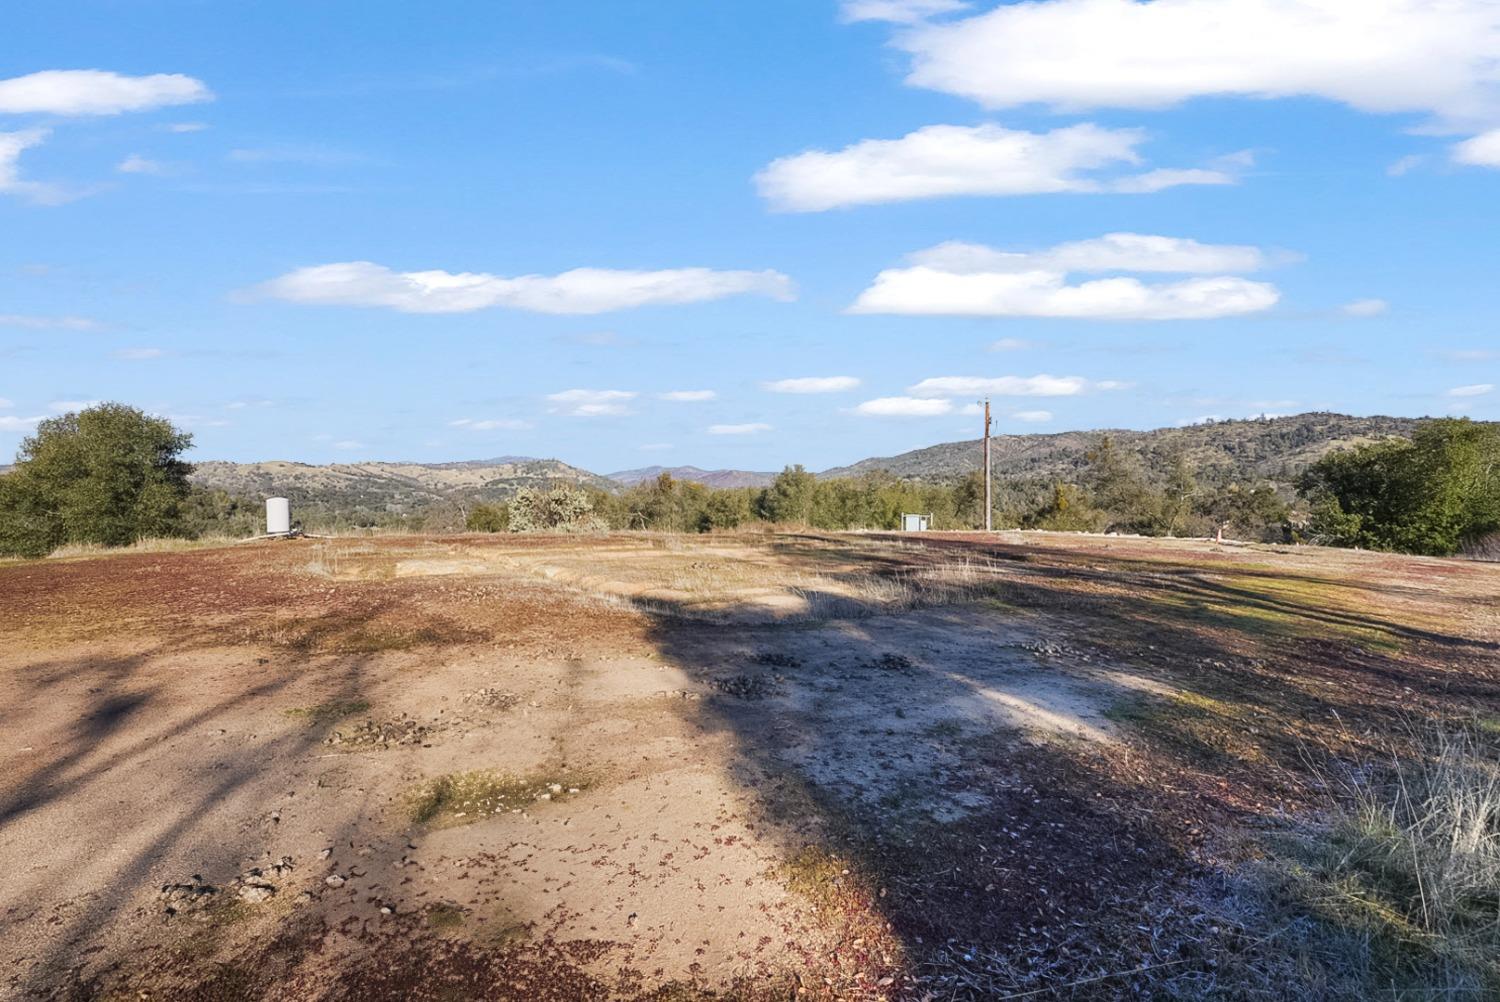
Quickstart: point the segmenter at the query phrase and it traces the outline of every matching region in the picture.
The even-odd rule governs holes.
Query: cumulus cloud
[[[1455,145],[1452,149],[1452,156],[1456,162],[1467,165],[1489,167],[1500,167],[1500,129],[1492,129]]]
[[[856,413],[866,416],[924,417],[945,415],[952,411],[952,401],[941,398],[927,398],[908,396],[896,396],[868,400],[854,408]]]
[[[1494,384],[1474,384],[1452,388],[1446,392],[1448,397],[1463,398],[1482,396],[1491,393],[1494,389]]]
[[[703,268],[644,271],[579,268],[554,276],[530,275],[511,278],[482,273],[453,273],[442,271],[397,272],[372,262],[346,262],[302,268],[257,286],[251,294],[295,303],[389,308],[406,313],[458,313],[501,307],[553,314],[594,314],[651,305],[674,305],[700,302],[744,294],[761,295],[784,301],[794,298],[794,286],[788,277],[776,271],[719,271]]]
[[[48,129],[36,128],[12,132],[0,132],[0,194],[10,194],[20,196],[38,204],[51,205],[69,201],[79,195],[56,184],[26,180],[21,177],[19,162],[22,153],[43,143],[51,133]]]
[[[1058,377],[1045,374],[1027,377],[1015,376],[987,377],[935,377],[924,379],[910,387],[908,391],[913,397],[1035,396],[1071,396],[1080,394],[1091,388],[1088,380],[1078,376]]]
[[[1374,113],[1427,113],[1443,124],[1491,123],[1500,111],[1500,6],[1488,0],[1156,0],[1041,0],[1003,5],[969,18],[921,25],[898,33],[894,44],[911,54],[911,84],[960,95],[995,108],[1041,103],[1060,110],[1106,107],[1163,108],[1194,97],[1231,96],[1255,98],[1320,97]]]
[[[1390,307],[1386,300],[1375,298],[1357,300],[1347,303],[1340,307],[1340,311],[1346,315],[1361,318],[1377,316],[1386,313]]]
[[[611,390],[572,389],[547,395],[552,412],[577,417],[595,417],[618,416],[630,413],[628,403],[639,395],[633,391]]]
[[[1266,254],[1254,246],[1205,244],[1191,239],[1118,232],[1096,238],[1065,243],[1044,250],[1028,252],[1000,251],[981,244],[952,241],[910,255],[908,259],[915,264],[952,272],[1019,272],[1040,270],[1062,272],[1144,272],[1183,273],[1249,272],[1259,270],[1271,263]]]
[[[914,24],[933,17],[954,13],[968,9],[969,4],[960,0],[844,0],[841,6],[841,17],[845,22],[880,21],[902,24]]]
[[[110,71],[92,70],[48,70],[0,81],[0,114],[44,114],[68,116],[109,115],[208,101],[214,96],[202,81],[180,74],[154,74],[146,76],[126,76]]]
[[[1015,420],[1027,423],[1045,423],[1053,420],[1053,416],[1052,412],[1045,410],[1025,410],[1015,412],[1010,416]]]
[[[1209,245],[1183,239],[1120,233],[1034,252],[1006,252],[975,244],[948,243],[908,256],[909,266],[884,270],[847,310],[857,314],[1016,316],[1119,320],[1207,319],[1259,312],[1273,307],[1280,297],[1274,285],[1226,275],[1153,283],[1121,275],[1069,284],[1069,273],[1123,271],[1193,273],[1252,270],[1266,264],[1265,255],[1255,248],[1230,245]]]
[[[1149,193],[1180,185],[1235,183],[1235,175],[1223,169],[1159,169],[1129,175],[1119,171],[1142,163],[1136,148],[1146,139],[1140,129],[1112,129],[1086,123],[1039,133],[1007,129],[993,123],[971,127],[933,124],[895,140],[867,139],[834,152],[811,151],[775,160],[754,177],[758,191],[776,211],[809,212],[848,206],[957,195],[1010,195],[1069,192]]]
[[[658,394],[659,399],[672,402],[703,402],[715,400],[717,396],[716,390],[679,390],[677,391],[670,391]]]
[[[524,430],[532,427],[531,423],[520,419],[485,419],[463,418],[449,422],[449,426],[477,432],[496,430]]]
[[[800,394],[808,394],[842,392],[854,389],[860,385],[860,381],[857,377],[847,376],[833,376],[829,377],[800,377],[777,380],[763,383],[762,387],[769,392]]]
[[[746,423],[742,424],[713,424],[707,430],[710,435],[750,435],[762,433],[772,430],[772,425],[764,423]]]

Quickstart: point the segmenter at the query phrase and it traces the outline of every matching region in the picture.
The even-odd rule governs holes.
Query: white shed
[[[903,513],[901,517],[901,529],[905,532],[926,531],[930,530],[931,514]]]

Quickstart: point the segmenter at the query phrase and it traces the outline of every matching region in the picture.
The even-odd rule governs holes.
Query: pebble
[[[335,888],[341,888],[346,882],[344,877],[335,873],[325,878],[325,884],[330,887]]]

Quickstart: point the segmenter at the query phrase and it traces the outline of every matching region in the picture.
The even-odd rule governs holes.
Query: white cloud
[[[924,398],[905,396],[897,396],[873,399],[863,402],[854,409],[857,414],[868,416],[900,416],[921,417],[946,415],[952,411],[952,401],[941,398]]]
[[[165,164],[147,158],[138,154],[130,154],[115,167],[118,172],[125,173],[160,175],[168,172]]]
[[[1455,145],[1451,150],[1454,161],[1467,165],[1489,167],[1500,167],[1500,129],[1492,129]]]
[[[707,430],[710,435],[750,435],[762,433],[772,430],[772,426],[765,423],[747,423],[743,424],[719,424],[711,425]]]
[[[1132,388],[1135,384],[1127,381],[1111,380],[1101,380],[1092,384],[1092,389],[1103,391],[1111,391]]]
[[[151,347],[121,348],[114,353],[116,357],[125,360],[149,360],[163,357],[167,354],[163,349]]]
[[[0,81],[0,114],[46,114],[71,116],[116,114],[212,100],[213,95],[201,81],[181,74],[157,74],[133,77],[101,70],[49,70]]]
[[[206,130],[210,127],[204,122],[178,122],[176,123],[170,123],[164,126],[165,130],[172,133],[180,134],[193,133]]]
[[[42,144],[50,134],[50,130],[38,128],[12,132],[0,132],[0,194],[13,194],[43,205],[54,205],[69,201],[83,194],[72,192],[56,184],[25,180],[20,176],[19,161],[22,152]]]
[[[1365,318],[1376,316],[1386,313],[1389,308],[1388,302],[1382,299],[1373,298],[1352,301],[1340,307],[1340,311],[1349,316]]]
[[[913,57],[908,83],[964,96],[994,109],[1041,103],[1063,111],[1102,107],[1163,108],[1194,97],[1231,96],[1254,98],[1320,97],[1374,113],[1428,113],[1444,125],[1492,124],[1500,112],[1500,6],[1489,0],[1156,0],[1041,0],[1000,6],[974,17],[902,31],[894,43]]]
[[[455,313],[502,307],[552,314],[592,314],[651,305],[688,304],[743,294],[757,294],[780,300],[794,299],[794,286],[788,277],[776,271],[718,271],[702,268],[644,271],[579,268],[554,276],[530,275],[511,278],[482,273],[453,273],[442,271],[398,272],[370,262],[348,262],[302,268],[265,283],[252,292],[262,296],[303,304],[382,307],[410,313]]]
[[[14,407],[14,402],[7,398],[0,397],[0,409],[6,409]]]
[[[778,211],[809,212],[858,205],[957,195],[1012,195],[1067,192],[1148,193],[1183,184],[1231,184],[1237,179],[1226,170],[1165,169],[1124,176],[1117,171],[1142,163],[1136,148],[1147,138],[1141,129],[1110,129],[1085,123],[1039,133],[1011,130],[992,123],[971,127],[944,125],[926,126],[896,140],[864,140],[836,152],[811,151],[775,160],[754,177],[758,192]]]
[[[100,326],[98,322],[87,318],[72,316],[44,316],[9,314],[0,314],[0,326],[16,327],[37,330],[48,330],[53,329],[82,331],[97,330]]]
[[[983,245],[953,240],[907,256],[911,263],[955,273],[1048,271],[1061,272],[1085,272],[1236,273],[1260,270],[1272,263],[1266,254],[1255,246],[1206,244],[1190,239],[1122,232],[1114,232],[1095,238],[1065,243],[1044,250],[1029,252],[1002,251]]]
[[[1420,167],[1428,158],[1423,155],[1412,154],[1400,157],[1387,167],[1386,173],[1393,177],[1401,177]]]
[[[975,244],[949,242],[908,256],[911,266],[884,270],[846,311],[855,314],[1018,316],[1124,320],[1206,319],[1258,312],[1272,307],[1280,298],[1275,286],[1236,277],[1219,276],[1151,284],[1130,277],[1109,277],[1069,285],[1069,272],[1130,271],[1196,273],[1219,270],[1252,270],[1268,263],[1265,255],[1256,248],[1236,245],[1210,245],[1191,240],[1126,233],[1117,233],[1034,252],[1006,252]]]
[[[1045,410],[1026,410],[1013,413],[1011,416],[1015,420],[1027,423],[1045,423],[1053,420],[1053,416],[1052,412]]]
[[[882,21],[903,24],[912,24],[937,16],[949,14],[968,9],[969,4],[960,0],[844,0],[841,6],[841,19],[848,23],[867,21]]]
[[[0,415],[0,432],[29,432],[44,418],[40,416],[30,417],[22,417],[7,415]]]
[[[332,447],[339,450],[357,450],[366,448],[365,444],[361,442],[353,440],[340,440],[332,443]]]
[[[449,426],[477,432],[496,430],[525,430],[533,427],[531,423],[520,419],[479,419],[463,418],[449,422]]]
[[[805,377],[789,378],[762,383],[762,388],[770,392],[800,394],[809,394],[843,392],[857,388],[861,382],[858,378],[850,376],[834,376],[830,377]]]
[[[625,415],[631,413],[627,404],[639,395],[633,391],[611,390],[571,389],[550,394],[546,398],[550,403],[552,412],[577,417],[601,417]]]
[[[884,270],[847,311],[858,314],[1017,316],[1130,320],[1205,319],[1259,312],[1273,306],[1280,297],[1273,285],[1230,277],[1198,279],[1151,285],[1132,278],[1109,278],[1068,286],[1063,275],[1048,272],[955,274],[925,268]]]
[[[1446,395],[1450,397],[1463,398],[1482,396],[1491,393],[1494,389],[1494,384],[1473,384],[1453,388],[1447,391]]]
[[[1012,338],[1001,338],[990,344],[989,350],[995,352],[1003,352],[1025,350],[1033,347],[1033,343],[1024,339]]]
[[[665,401],[678,402],[703,402],[715,400],[717,396],[716,390],[679,390],[677,391],[670,391],[658,394],[658,398]]]
[[[103,401],[95,399],[96,400],[56,400],[49,403],[48,408],[55,413],[63,414],[81,411],[99,405]]]
[[[1077,376],[1059,377],[1043,374],[1029,377],[1007,376],[990,378],[980,377],[936,377],[924,379],[910,387],[907,392],[917,397],[1037,396],[1071,396],[1081,394],[1090,388],[1089,380]]]

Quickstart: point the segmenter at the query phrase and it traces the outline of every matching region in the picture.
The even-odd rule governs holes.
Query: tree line
[[[1149,473],[1140,458],[1103,433],[1093,443],[1077,476],[1067,480],[999,478],[992,485],[992,516],[995,527],[1186,536],[1230,535],[1240,539],[1298,541],[1440,555],[1461,552],[1500,557],[1500,536],[1500,426],[1458,418],[1422,422],[1411,438],[1393,438],[1329,454],[1305,471],[1294,486],[1259,481],[1203,483],[1187,452],[1172,454],[1164,472]],[[75,542],[117,547],[151,537],[250,536],[261,530],[262,499],[236,497],[189,483],[192,466],[181,458],[193,440],[169,421],[111,402],[45,421],[22,444],[14,469],[0,477],[0,555],[38,557]],[[462,511],[464,529],[489,532],[641,530],[702,533],[756,524],[804,526],[824,530],[894,530],[903,513],[930,514],[932,529],[975,529],[983,524],[984,484],[978,471],[945,484],[902,479],[883,471],[848,478],[820,479],[799,465],[786,467],[768,487],[716,489],[664,475],[615,493],[571,485],[522,489],[504,503],[477,503]]]

